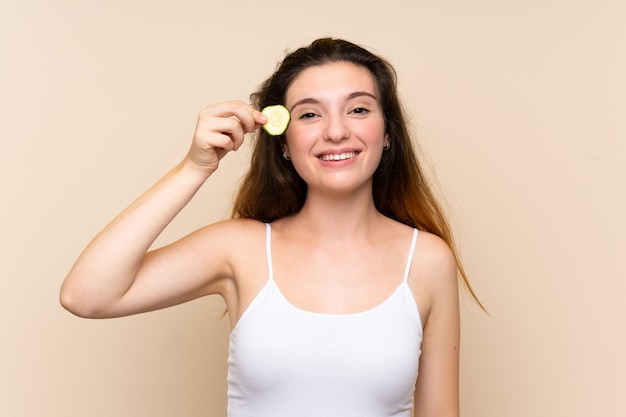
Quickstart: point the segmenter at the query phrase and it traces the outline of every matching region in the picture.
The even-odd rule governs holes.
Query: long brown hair
[[[259,109],[275,104],[284,104],[287,89],[298,74],[309,67],[335,62],[349,62],[368,69],[376,82],[391,148],[385,151],[378,167],[373,176],[373,197],[376,208],[384,215],[412,227],[435,234],[443,239],[453,251],[461,279],[474,299],[482,306],[471,287],[459,258],[451,231],[442,209],[426,179],[418,162],[397,90],[397,75],[390,63],[359,46],[345,40],[329,38],[322,38],[305,47],[300,48],[287,55],[274,72],[251,96],[252,105]],[[271,137],[261,128],[254,146],[249,170],[243,178],[234,202],[232,217],[256,219],[263,222],[269,222],[296,213],[303,207],[307,192],[307,185],[297,173],[292,164],[281,156],[285,136]]]

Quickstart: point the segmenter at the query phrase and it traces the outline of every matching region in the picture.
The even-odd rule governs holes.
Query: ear
[[[390,143],[389,135],[387,134],[385,134],[383,142],[383,146],[385,147],[389,145]]]
[[[284,144],[281,144],[281,149],[283,153],[283,158],[287,159],[288,160],[290,159],[290,155],[287,144],[286,143],[282,143]]]

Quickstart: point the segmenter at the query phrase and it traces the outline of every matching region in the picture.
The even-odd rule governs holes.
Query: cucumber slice
[[[287,128],[290,121],[290,113],[288,109],[282,105],[273,105],[265,107],[262,112],[269,120],[262,126],[269,134],[273,136],[277,136],[283,134]]]

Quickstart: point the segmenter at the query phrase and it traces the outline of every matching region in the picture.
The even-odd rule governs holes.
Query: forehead
[[[348,62],[333,62],[307,68],[298,74],[294,79],[288,88],[286,94],[286,103],[288,106],[292,103],[307,97],[318,98],[337,96],[346,96],[356,91],[362,91],[377,96],[377,87],[373,76],[367,68]]]

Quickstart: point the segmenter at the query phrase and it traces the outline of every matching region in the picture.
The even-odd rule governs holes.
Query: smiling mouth
[[[358,152],[345,152],[347,153],[333,154],[325,154],[318,157],[323,161],[340,161],[355,158],[358,154]]]

